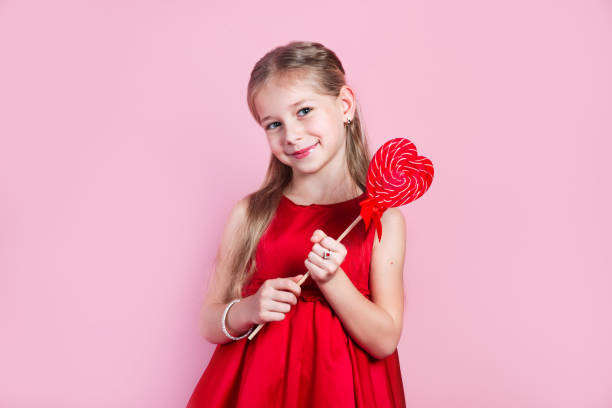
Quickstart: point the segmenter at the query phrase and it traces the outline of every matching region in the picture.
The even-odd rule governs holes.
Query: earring
[[[351,119],[349,118],[348,117],[347,122],[344,123],[345,126],[349,126],[351,123]]]

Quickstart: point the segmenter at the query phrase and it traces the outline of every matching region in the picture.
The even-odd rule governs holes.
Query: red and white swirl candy
[[[415,145],[409,140],[405,138],[395,138],[384,143],[374,155],[369,165],[367,179],[367,199],[360,202],[362,208],[360,214],[363,219],[367,230],[372,219],[374,221],[380,242],[382,234],[382,226],[380,220],[381,215],[387,208],[400,206],[416,200],[426,192],[432,182],[434,174],[434,169],[431,161],[426,157],[418,155]]]

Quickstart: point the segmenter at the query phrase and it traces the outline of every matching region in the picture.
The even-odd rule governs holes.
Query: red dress
[[[373,358],[350,337],[336,314],[326,301],[315,282],[309,277],[303,282],[301,295],[282,321],[267,322],[251,341],[247,338],[217,345],[209,363],[191,395],[187,407],[290,407],[405,407],[404,392],[397,349],[388,357],[381,359]],[[304,262],[312,247],[310,238],[315,229],[321,229],[336,240],[361,212],[359,203],[368,197],[364,194],[347,201],[329,204],[298,205],[283,195],[271,223],[260,239],[256,254],[257,270],[242,291],[243,298],[253,294],[266,279],[293,276],[307,272]],[[341,241],[347,249],[347,255],[341,266],[356,288],[371,301],[369,287],[369,269],[375,229],[371,224],[367,232],[361,220]]]

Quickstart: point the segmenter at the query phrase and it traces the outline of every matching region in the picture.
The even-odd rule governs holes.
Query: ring
[[[328,259],[330,256],[331,255],[329,251],[324,250],[322,258],[324,259]]]

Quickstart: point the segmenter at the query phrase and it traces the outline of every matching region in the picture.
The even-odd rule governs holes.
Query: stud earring
[[[347,122],[344,123],[345,126],[349,126],[351,123],[351,119],[349,118],[348,117]]]

